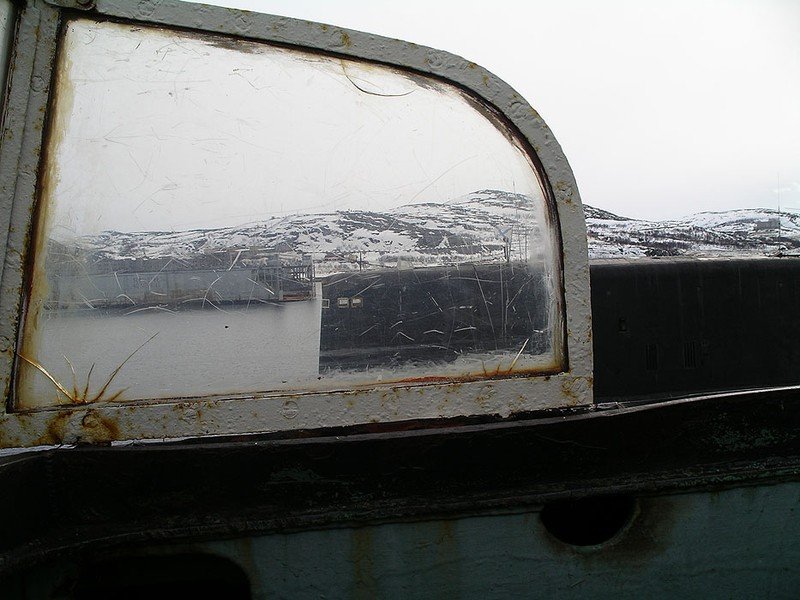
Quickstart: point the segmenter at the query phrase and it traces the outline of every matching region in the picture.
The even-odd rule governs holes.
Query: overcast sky
[[[213,3],[318,21],[402,39],[452,52],[486,67],[514,87],[540,112],[556,135],[573,167],[584,203],[641,219],[675,217],[699,211],[758,206],[800,209],[800,0],[674,0],[669,2],[610,0],[448,1],[412,0],[389,2],[358,0],[220,0]]]
[[[402,71],[256,43],[229,45],[225,39],[108,22],[74,20],[68,25],[61,58],[59,90],[68,90],[56,100],[57,129],[64,133],[51,139],[56,160],[53,219],[60,239],[105,231],[178,231],[233,226],[296,214],[321,214],[339,210],[403,211],[413,204],[452,202],[476,190],[490,189],[524,194],[544,208],[539,181],[521,143],[511,143],[504,125],[479,109],[457,88]]]

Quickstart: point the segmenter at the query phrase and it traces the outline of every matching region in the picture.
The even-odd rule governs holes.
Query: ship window
[[[67,22],[59,53],[36,223],[34,259],[17,362],[16,404],[22,408],[93,402],[252,394],[287,390],[314,391],[436,380],[464,380],[560,372],[564,365],[557,221],[526,143],[497,113],[454,85],[402,69],[253,41],[82,18]],[[360,309],[323,311],[333,300],[337,308]]]

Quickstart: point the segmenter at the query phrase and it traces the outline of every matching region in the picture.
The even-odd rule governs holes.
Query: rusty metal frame
[[[383,387],[325,393],[261,394],[233,398],[187,399],[159,402],[106,403],[15,412],[8,401],[0,417],[0,448],[138,440],[158,440],[280,432],[375,424],[381,427],[406,421],[439,422],[464,417],[503,419],[547,409],[592,405],[592,362],[591,317],[586,230],[576,182],[558,142],[537,112],[512,88],[481,67],[447,52],[313,22],[168,0],[96,0],[30,0],[20,11],[19,34],[12,61],[6,118],[0,151],[0,233],[4,236],[0,299],[0,376],[6,400],[10,397],[30,233],[35,219],[38,174],[46,132],[46,121],[61,20],[70,12],[225,35],[377,62],[407,69],[450,82],[497,110],[529,143],[555,213],[562,246],[562,268],[565,372],[550,375],[405,387]]]
[[[466,516],[537,511],[548,502],[603,495],[626,495],[643,499],[664,494],[711,493],[744,486],[771,486],[800,481],[800,428],[786,425],[800,422],[800,387],[713,394],[702,397],[624,408],[602,407],[570,419],[561,417],[430,430],[340,436],[333,433],[304,440],[256,438],[247,442],[192,442],[47,450],[0,461],[0,483],[5,504],[13,509],[13,517],[0,520],[0,575],[52,560],[83,564],[114,552],[131,556],[145,543],[168,553],[168,544],[187,543],[196,550],[202,541],[234,537],[249,545],[256,535],[428,520],[441,522]],[[786,516],[767,505],[766,511],[779,521]],[[653,543],[652,529],[639,530]]]

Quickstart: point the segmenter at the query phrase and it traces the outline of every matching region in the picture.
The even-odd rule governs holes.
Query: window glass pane
[[[551,371],[561,366],[555,235],[540,183],[522,144],[493,113],[453,86],[398,69],[245,41],[112,23],[77,20],[68,23],[62,47],[38,221],[36,261],[21,346],[17,403],[24,408],[60,403],[341,388],[385,382],[415,382]]]

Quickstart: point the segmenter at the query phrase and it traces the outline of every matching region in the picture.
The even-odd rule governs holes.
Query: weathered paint
[[[478,416],[507,418],[517,413],[551,408],[553,398],[558,397],[563,408],[584,405],[583,399],[562,388],[563,379],[553,375],[549,381],[542,380],[534,387],[525,377],[500,381],[466,381],[425,387],[411,386],[395,386],[389,389],[371,388],[335,393],[280,394],[211,399],[201,398],[159,403],[97,403],[91,406],[78,405],[67,411],[63,408],[18,413],[0,420],[0,447],[30,446],[33,441],[50,444],[103,443],[119,439],[159,440],[170,438],[246,434],[352,426],[365,423],[382,423]],[[109,438],[83,426],[83,419],[90,412],[99,415],[106,423],[113,423],[121,437]],[[287,399],[295,404],[289,414],[283,409]],[[60,435],[43,437],[41,433],[58,431]],[[588,390],[587,382],[580,387]],[[65,413],[69,420],[64,424]]]
[[[402,520],[429,520],[490,511],[527,510],[549,503],[601,495],[648,497],[799,481],[800,429],[793,427],[800,415],[800,387],[728,394],[653,405],[592,411],[497,423],[405,423],[393,433],[367,423],[356,432],[342,428],[320,432],[303,432],[301,438],[268,436],[182,442],[69,447],[0,458],[0,486],[16,518],[0,521],[0,572],[63,555],[76,556],[85,551],[156,540],[214,539]],[[113,425],[95,411],[81,425],[101,436],[114,437]],[[59,437],[74,424],[74,411],[63,409],[48,435]]]
[[[800,589],[798,539],[798,386],[707,395],[647,406],[604,405],[589,409],[531,414],[535,409],[582,403],[591,399],[591,347],[584,235],[574,180],[553,138],[534,111],[485,71],[450,55],[322,25],[167,2],[100,2],[100,7],[118,16],[226,32],[402,65],[454,81],[493,103],[526,134],[552,187],[563,238],[570,373],[535,378],[369,388],[332,393],[184,399],[138,405],[106,403],[2,415],[0,419],[0,446],[107,444],[120,439],[172,440],[171,444],[63,448],[0,458],[0,483],[14,517],[0,522],[0,571],[18,570],[1,590],[9,597],[46,597],[67,591],[72,580],[106,560],[138,553],[157,557],[183,552],[206,553],[232,560],[249,576],[255,598],[304,596],[525,597],[536,596],[647,597],[652,595],[730,597],[795,597]],[[29,35],[15,58],[9,117],[0,150],[0,232],[8,237],[0,301],[5,377],[10,376],[28,234],[34,208],[35,183],[59,14],[39,1],[25,7],[21,30]],[[538,509],[549,502],[599,494],[631,494],[638,504],[633,518],[606,544],[578,548],[563,544],[544,529]],[[226,434],[230,439],[175,442],[176,436],[200,437]]]
[[[793,597],[800,587],[800,549],[794,541],[800,533],[800,520],[797,516],[800,483],[641,499],[638,513],[625,531],[605,545],[584,547],[569,546],[552,538],[535,512],[475,516],[449,520],[388,524],[260,537],[191,545],[190,549],[228,558],[242,566],[250,577],[253,598],[329,596],[333,597],[494,598],[550,597],[639,598],[656,596],[693,597],[702,590],[705,597],[722,598]]]
[[[31,3],[20,10],[17,38],[11,65],[10,82],[6,99],[6,111],[0,148],[0,244],[3,268],[0,283],[0,374],[6,410],[10,409],[10,396],[21,303],[23,292],[23,272],[26,262],[30,228],[34,211],[42,141],[44,133],[51,72],[55,60],[58,13],[39,4]]]
[[[9,598],[48,597],[57,589],[64,590],[110,561],[125,561],[125,556],[147,557],[167,563],[173,555],[204,555],[237,565],[249,580],[251,597],[255,600],[277,597],[394,598],[638,598],[654,597],[761,598],[795,598],[800,587],[800,560],[798,504],[800,482],[790,482],[776,485],[638,498],[638,509],[631,523],[609,542],[595,546],[570,546],[553,538],[543,525],[537,509],[468,515],[455,518],[374,524],[177,545],[160,545],[63,559],[27,571],[24,577],[11,578],[5,583]],[[149,581],[144,572],[139,583]]]
[[[387,64],[450,82],[472,96],[484,111],[518,130],[531,150],[530,158],[545,184],[545,193],[558,220],[557,232],[562,242],[563,324],[567,347],[556,355],[565,355],[569,361],[563,372],[541,377],[502,378],[490,381],[440,382],[407,382],[392,390],[392,402],[385,402],[386,387],[376,386],[359,390],[289,395],[282,394],[218,398],[203,398],[122,406],[113,402],[98,402],[93,406],[14,413],[11,403],[0,417],[0,447],[29,446],[44,443],[104,443],[116,440],[159,439],[275,432],[372,423],[385,424],[466,417],[504,418],[549,408],[588,405],[592,403],[592,352],[586,230],[576,184],[564,154],[540,116],[507,85],[478,66],[448,53],[395,40],[292,19],[170,1],[121,2],[100,0],[89,14],[203,31]],[[30,1],[22,11],[20,40],[13,66],[9,110],[2,151],[0,230],[8,232],[0,294],[0,339],[3,343],[0,370],[9,398],[17,340],[24,263],[31,258],[27,234],[37,222],[35,197],[52,175],[42,171],[40,185],[36,185],[44,136],[44,117],[53,76],[58,28],[63,2]],[[290,419],[282,408],[287,399],[295,403]],[[58,124],[52,124],[49,140],[58,136]],[[85,425],[100,421],[103,428]],[[458,386],[455,402],[452,390]]]

